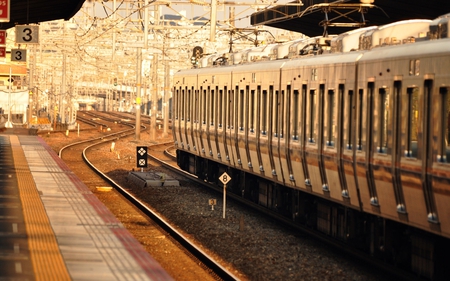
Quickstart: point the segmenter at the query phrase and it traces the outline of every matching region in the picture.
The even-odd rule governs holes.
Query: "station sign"
[[[6,56],[6,47],[0,47],[0,58],[5,58]]]
[[[37,25],[16,25],[15,27],[16,39],[16,44],[39,44],[39,26]],[[2,0],[0,0],[1,3]]]
[[[25,49],[11,49],[11,61],[24,62],[26,62],[27,54],[27,50]]]
[[[6,30],[0,30],[0,45],[6,45]]]
[[[138,146],[136,147],[136,151],[137,167],[140,168],[147,168],[147,147],[145,146]]]
[[[10,20],[10,0],[0,0],[0,22],[9,22]]]

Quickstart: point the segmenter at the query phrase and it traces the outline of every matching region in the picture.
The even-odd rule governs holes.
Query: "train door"
[[[432,108],[438,110],[433,110],[432,117],[435,121],[434,126],[429,129],[433,131],[429,139],[431,139],[431,136],[436,136],[436,141],[434,145],[435,149],[436,157],[432,156],[428,157],[433,160],[431,176],[432,187],[434,194],[434,198],[441,230],[447,237],[450,237],[450,207],[448,203],[450,200],[450,120],[450,82],[449,75],[447,72],[447,77],[443,78],[447,81],[439,84],[440,86]],[[433,214],[428,214],[429,219],[433,219]],[[434,216],[435,220],[437,216]]]
[[[352,88],[354,83],[345,83],[340,85],[339,86],[339,102],[338,111],[340,116],[339,121],[340,126],[338,136],[339,134],[339,142],[338,146],[339,152],[339,171],[341,176],[342,186],[342,196],[345,202],[347,202],[354,206],[360,207],[359,201],[360,201],[359,193],[355,179],[355,174],[353,157],[354,157],[356,120],[356,95]]]
[[[209,149],[206,137],[207,119],[206,121],[207,115],[207,90],[204,86],[200,86],[199,91],[199,128],[198,130],[199,134],[198,134],[200,142],[199,145],[200,155],[203,157],[208,158],[209,156]]]
[[[305,178],[305,188],[310,191],[312,190],[311,185],[311,178],[309,174],[307,156],[306,148],[309,142],[308,133],[310,133],[308,129],[309,118],[306,117],[310,115],[309,114],[308,105],[310,102],[307,84],[303,84],[302,87],[302,118],[303,122],[302,123],[301,136],[302,136],[301,140],[302,162],[303,171]]]
[[[220,160],[220,156],[217,143],[217,91],[218,93],[217,87],[214,87],[215,83],[216,76],[214,74],[212,77],[212,85],[209,94],[209,103],[207,107],[208,109],[208,130],[207,134],[210,148],[209,152],[211,157],[216,160]]]
[[[269,150],[269,154],[271,158],[271,172],[274,179],[280,183],[285,184],[283,176],[282,162],[281,151],[281,145],[285,146],[284,139],[284,99],[285,91],[278,86],[277,84],[273,92],[272,99],[272,109],[271,120],[272,125],[271,136],[269,140],[270,144]]]
[[[186,96],[186,106],[185,119],[186,141],[184,145],[186,150],[193,151],[194,149],[195,144],[194,139],[194,127],[195,125],[193,121],[193,115],[194,115],[192,110],[193,106],[194,91],[195,91],[194,87],[192,87],[187,89]]]
[[[312,86],[307,93],[306,123],[306,129],[305,158],[308,169],[307,169],[310,181],[309,183],[313,192],[323,195],[324,193],[322,187],[323,183],[323,172],[320,155],[319,156],[320,138],[319,132],[322,127],[321,124],[321,98],[323,95],[324,85],[320,84],[318,88]]]
[[[302,106],[305,102],[302,98],[301,92],[298,88],[291,91],[291,85],[289,85],[287,89],[288,97],[290,101],[286,108],[290,110],[287,118],[288,121],[289,135],[285,136],[288,141],[288,145],[286,145],[287,153],[289,156],[288,162],[290,175],[289,178],[291,184],[298,188],[304,188],[306,178],[304,173],[303,158],[303,152],[301,139],[302,133],[301,129],[304,121],[302,117]]]
[[[324,134],[325,118],[328,118],[327,113],[325,108],[327,96],[325,89],[325,84],[321,83],[319,87],[319,93],[318,91],[319,96],[318,105],[317,110],[318,108],[318,119],[317,142],[317,152],[316,150],[317,155],[321,181],[323,194],[329,197],[330,192],[327,174],[325,168],[324,146],[325,144]],[[334,99],[334,92],[335,91],[331,90],[329,95]]]
[[[329,88],[323,91],[322,118],[321,143],[321,158],[323,173],[323,179],[324,185],[323,187],[324,191],[329,192],[329,196],[334,199],[341,201],[342,199],[342,190],[345,189],[343,182],[345,182],[345,178],[341,177],[342,173],[341,169],[341,164],[339,161],[338,152],[340,152],[341,140],[338,136],[342,135],[341,133],[337,134],[338,129],[340,131],[342,127],[342,119],[338,112],[342,114],[342,110],[338,110],[342,105],[344,83],[340,83],[337,88]]]
[[[374,192],[371,172],[369,172],[370,152],[372,148],[371,135],[373,128],[372,124],[373,102],[372,102],[374,87],[373,78],[368,84],[366,91],[362,88],[358,89],[357,100],[356,144],[355,159],[355,164],[356,178],[363,210],[372,213],[373,211],[371,205],[373,203],[377,206],[376,192]]]
[[[249,86],[242,83],[240,87],[236,86],[237,100],[237,114],[238,130],[236,130],[236,152],[237,150],[239,168],[246,170],[250,169],[249,168],[248,163],[249,161],[247,151],[248,153],[248,106]]]
[[[432,106],[434,83],[433,79],[426,79],[421,87],[414,85],[406,87],[406,93],[403,97],[404,101],[401,103],[406,105],[403,114],[402,131],[406,137],[402,140],[402,144],[404,152],[401,159],[401,181],[404,200],[403,211],[407,213],[409,222],[427,229],[431,228],[437,230],[439,226],[430,173],[431,169],[431,163],[436,160],[432,158],[431,149],[433,144],[433,140],[438,138],[433,134],[432,125],[433,127],[432,116],[438,112],[431,112]]]
[[[376,84],[370,84],[372,96],[371,106],[374,110],[372,121],[372,136],[370,141],[373,146],[369,153],[370,157],[369,168],[373,195],[371,203],[385,217],[389,217],[393,219],[398,219],[397,204],[399,198],[397,182],[395,175],[395,166],[397,162],[398,140],[399,130],[395,130],[396,121],[399,117],[399,111],[396,103],[401,92],[401,83],[396,76],[397,81],[394,82],[390,79],[382,80]]]
[[[225,101],[226,86],[223,88],[219,88],[217,94],[218,94],[217,99],[217,138],[216,138],[218,154],[219,152],[221,161],[228,163],[226,159],[226,158],[228,154],[226,147],[225,134],[224,124],[225,108],[224,104],[227,104],[223,101]]]

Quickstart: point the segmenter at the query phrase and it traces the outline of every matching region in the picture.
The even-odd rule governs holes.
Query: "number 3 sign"
[[[16,40],[16,44],[39,44],[39,26],[37,25],[17,25],[16,27],[15,25]]]

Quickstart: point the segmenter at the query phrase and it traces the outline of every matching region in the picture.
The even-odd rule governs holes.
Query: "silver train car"
[[[378,27],[363,28],[335,36],[311,38],[229,54],[209,56],[201,59],[197,68],[180,71],[174,75],[173,130],[179,166],[205,180],[219,184],[219,177],[225,170],[232,178],[227,188],[249,200],[276,211],[297,222],[388,262],[396,264],[428,279],[438,280],[450,273],[444,259],[450,248],[450,13],[434,20],[409,20]]]

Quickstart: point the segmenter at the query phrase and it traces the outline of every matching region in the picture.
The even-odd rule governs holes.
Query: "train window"
[[[407,157],[417,158],[418,146],[417,148],[418,134],[418,129],[419,122],[418,124],[419,110],[419,88],[407,88],[407,110],[408,108],[407,117],[407,139],[405,155]]]
[[[284,112],[284,90],[281,91],[280,102],[280,116],[279,114],[280,120],[280,138],[283,138],[284,134],[284,117],[285,119]]]
[[[261,127],[261,133],[264,135],[268,134],[267,133],[267,111],[267,99],[268,101],[267,94],[267,90],[263,90],[262,93],[262,98],[261,103],[262,101],[261,110],[261,122],[262,120]]]
[[[308,142],[313,143],[315,143],[316,139],[315,123],[316,121],[316,107],[317,99],[316,90],[312,89],[311,91],[310,89],[309,100],[309,115],[308,122],[309,120],[308,135]]]
[[[420,73],[420,60],[410,60],[409,71],[409,75],[414,76],[412,75],[418,76]]]
[[[334,147],[335,143],[335,125],[336,127],[335,120],[335,91],[333,90],[328,90],[327,103],[328,103],[327,122],[327,132],[326,145],[330,147]]]
[[[318,77],[317,70],[318,69],[314,68],[312,69],[311,70],[311,81],[317,81]]]
[[[362,143],[363,133],[362,135],[363,127],[363,119],[364,99],[364,93],[363,89],[360,89],[358,95],[358,105],[359,103],[358,112],[358,121],[357,140],[357,150],[362,150]]]
[[[251,90],[250,93],[250,99],[249,106],[250,111],[249,114],[250,122],[249,126],[250,128],[250,132],[254,132],[254,126],[255,117],[254,119],[255,113],[255,90]]]
[[[234,90],[230,90],[229,93],[229,125],[232,130],[234,127],[234,94]]]
[[[186,111],[186,121],[189,122],[190,122],[191,116],[191,101],[192,91],[190,88],[187,92],[187,101],[186,108],[187,106]]]
[[[353,132],[352,128],[353,116],[353,90],[349,90],[348,93],[348,100],[347,104],[348,108],[347,115],[347,128],[348,132],[347,137],[347,144],[346,148],[348,149],[352,149],[353,145],[352,141],[353,139]],[[343,86],[342,88],[342,92],[344,90]]]
[[[216,109],[215,100],[215,91],[213,88],[210,93],[210,125],[213,126],[215,121],[214,117],[215,115],[215,107]]]
[[[206,124],[206,101],[207,93],[205,89],[204,89],[202,90],[201,90],[203,94],[202,96],[201,103],[202,107],[201,105],[202,111],[202,124]]]
[[[239,93],[239,102],[238,100],[239,108],[239,115],[238,119],[239,123],[239,130],[242,131],[244,130],[244,94],[244,90],[240,90]],[[238,91],[238,87],[236,87],[236,91]]]
[[[299,138],[299,113],[300,115],[299,108],[299,100],[300,102],[299,96],[299,92],[298,90],[294,90],[293,99],[293,137],[292,135],[293,140],[298,140]],[[290,91],[290,87],[288,87],[288,91]]]
[[[175,97],[177,97],[173,99],[174,101],[173,107],[174,111],[174,116],[175,120],[178,120],[179,114],[178,110],[179,110],[178,100],[180,95],[180,93],[179,89],[177,89],[173,92],[175,92]]]
[[[279,97],[279,92],[277,89],[275,92],[275,96],[273,96],[272,108],[274,109],[274,114],[272,118],[272,127],[274,135],[274,137],[278,137],[279,135],[279,123],[278,125],[279,117],[279,107],[278,103]]]
[[[195,90],[195,102],[194,111],[195,111],[194,115],[195,123],[199,123],[199,105],[198,107],[199,103],[199,90]]]
[[[440,120],[441,126],[441,134],[439,147],[439,151],[440,155],[438,155],[438,162],[448,163],[450,156],[450,95],[448,91],[449,89],[443,86],[440,90],[441,102],[440,106],[441,116]]]
[[[388,129],[390,117],[389,93],[387,88],[379,88],[379,126],[378,141],[379,141],[377,149],[377,153],[387,153],[388,137]]]
[[[223,89],[219,90],[218,105],[218,127],[221,128],[223,123]]]
[[[185,108],[186,104],[184,100],[185,98],[185,89],[183,89],[180,98],[181,115],[181,120],[184,120]]]

